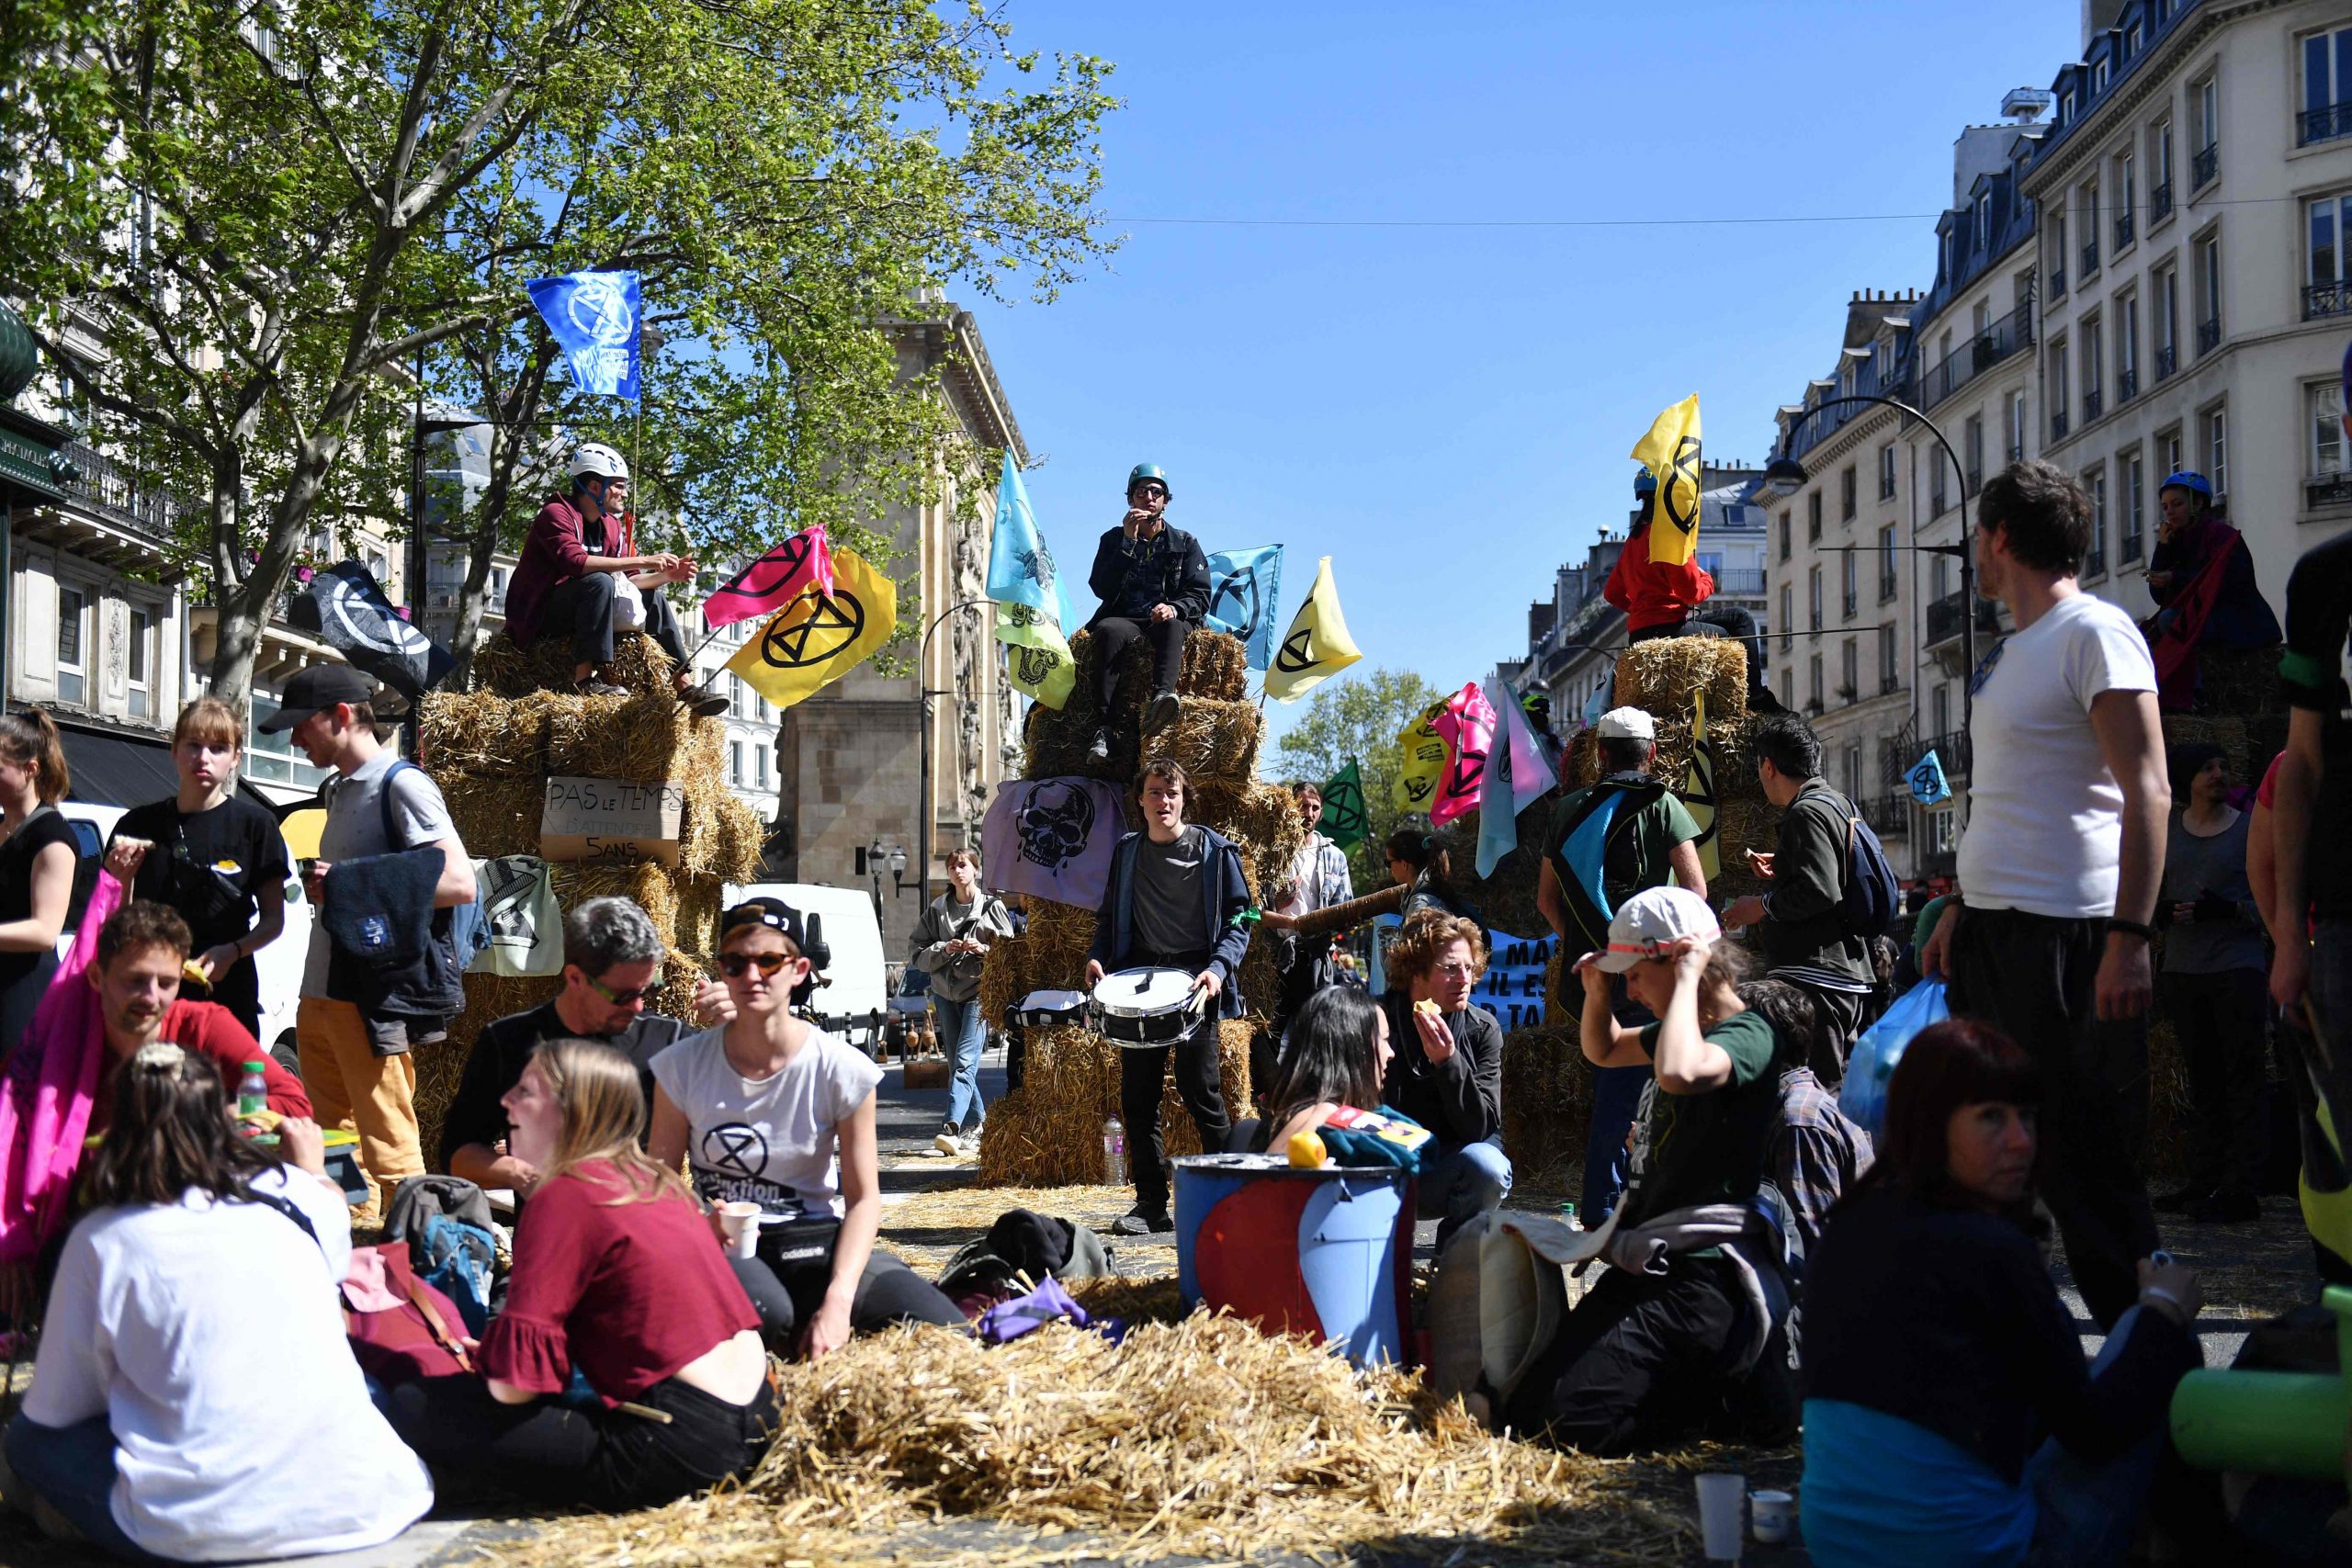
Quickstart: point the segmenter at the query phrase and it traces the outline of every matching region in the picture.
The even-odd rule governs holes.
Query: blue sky
[[[1660,407],[1699,390],[1711,457],[1763,459],[1776,408],[1833,366],[1849,292],[1931,284],[1934,215],[1951,203],[1951,142],[1963,124],[1994,121],[2007,88],[2045,85],[2080,43],[2075,0],[1877,5],[1114,6],[1073,0],[1011,0],[1015,47],[1090,51],[1118,62],[1112,86],[1127,103],[1105,126],[1102,209],[1128,241],[1108,265],[1049,306],[978,307],[989,351],[1033,452],[1049,459],[1026,479],[1043,528],[1064,558],[1087,560],[1093,536],[1117,520],[1128,466],[1148,458],[1170,471],[1175,520],[1217,547],[1286,545],[1285,618],[1329,553],[1364,666],[1411,668],[1451,688],[1524,649],[1526,604],[1627,508],[1631,446]],[[1278,226],[1158,223],[1166,218],[1390,221],[1849,217],[1922,213],[1897,220],[1571,228]]]

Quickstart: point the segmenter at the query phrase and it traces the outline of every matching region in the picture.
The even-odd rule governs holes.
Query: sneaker
[[[1113,1223],[1112,1229],[1114,1234],[1133,1236],[1173,1232],[1172,1216],[1165,1210],[1148,1211],[1139,1206]]]
[[[579,694],[590,697],[628,697],[630,694],[626,687],[592,677],[575,684],[575,692]]]
[[[2261,1216],[2259,1201],[2250,1193],[2218,1191],[2190,1206],[2187,1213],[2189,1220],[2200,1224],[2233,1224],[2257,1221]]]
[[[1781,714],[1788,711],[1785,706],[1768,687],[1756,687],[1749,691],[1747,700],[1747,706],[1749,714],[1760,716]]]
[[[933,1140],[933,1146],[940,1154],[954,1156],[964,1152],[962,1136],[955,1124],[950,1123],[944,1126]]]
[[[959,1140],[960,1154],[967,1157],[976,1157],[979,1155],[981,1144],[981,1135],[978,1129],[963,1135]]]
[[[1091,739],[1087,754],[1088,763],[1098,765],[1107,763],[1110,757],[1110,734],[1107,727],[1098,727]]]
[[[1146,733],[1156,733],[1178,721],[1182,706],[1180,697],[1172,691],[1157,693],[1152,699],[1146,716],[1144,727]]]
[[[678,700],[695,717],[715,717],[725,714],[729,707],[729,700],[702,683],[690,683],[678,689]]]
[[[2157,1212],[2183,1213],[2213,1195],[2211,1190],[2200,1187],[2188,1187],[2171,1193],[2153,1198],[2151,1207]]]

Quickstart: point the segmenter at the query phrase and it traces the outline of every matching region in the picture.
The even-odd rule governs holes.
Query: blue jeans
[[[981,1056],[986,1042],[986,1021],[978,999],[955,1002],[934,993],[932,998],[953,1070],[946,1122],[963,1132],[977,1131],[984,1116],[978,1077]]]
[[[109,1499],[117,1478],[116,1446],[107,1416],[101,1415],[63,1428],[42,1426],[20,1416],[6,1427],[5,1439],[7,1461],[23,1485],[70,1522],[93,1546],[117,1557],[143,1564],[167,1562],[137,1547],[112,1516]]]
[[[2036,1496],[2037,1515],[2032,1546],[2026,1562],[2033,1568],[2117,1568],[2126,1561],[2140,1521],[2146,1511],[2167,1434],[2161,1424],[2122,1453],[2098,1464],[2076,1457],[2053,1439],[2046,1440],[2027,1465],[2026,1478]],[[2091,1378],[2098,1381],[2116,1358],[2143,1308],[2135,1303],[2119,1318],[2091,1366]]]
[[[1588,1228],[1597,1227],[1614,1205],[1628,1179],[1627,1135],[1637,1114],[1642,1093],[1652,1078],[1652,1069],[1646,1063],[1615,1067],[1593,1067],[1594,1095],[1579,1210],[1581,1223]]]
[[[1441,1249],[1457,1228],[1471,1218],[1499,1208],[1512,1185],[1512,1168],[1505,1152],[1492,1144],[1481,1143],[1449,1147],[1438,1144],[1436,1155],[1423,1158],[1418,1175],[1418,1217],[1440,1219],[1437,1245]]]

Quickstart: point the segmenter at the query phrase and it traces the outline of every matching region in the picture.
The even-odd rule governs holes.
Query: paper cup
[[[1743,1514],[1747,1490],[1744,1475],[1736,1472],[1705,1472],[1695,1477],[1704,1554],[1709,1562],[1736,1562],[1742,1557]]]
[[[1789,1541],[1792,1533],[1795,1515],[1794,1499],[1790,1492],[1776,1490],[1758,1490],[1749,1494],[1750,1527],[1753,1539],[1760,1543],[1776,1544]]]
[[[732,1201],[718,1205],[721,1224],[730,1251],[736,1257],[748,1258],[756,1255],[760,1232],[761,1204],[748,1201]]]

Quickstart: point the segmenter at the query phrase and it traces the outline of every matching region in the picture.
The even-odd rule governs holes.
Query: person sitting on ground
[[[1417,1190],[1420,1217],[1439,1219],[1438,1249],[1468,1220],[1499,1208],[1512,1187],[1512,1166],[1502,1148],[1502,1031],[1493,1014],[1470,1000],[1489,958],[1485,936],[1475,920],[1431,911],[1408,917],[1386,956],[1391,987],[1383,1001],[1391,1040],[1398,1043],[1385,1074],[1384,1100],[1400,1113],[1427,1128],[1436,1138],[1420,1161]]]
[[[1101,603],[1088,626],[1095,640],[1097,696],[1102,719],[1092,739],[1088,759],[1096,765],[1107,761],[1112,749],[1109,719],[1125,651],[1138,639],[1148,641],[1152,656],[1151,695],[1142,726],[1148,735],[1176,721],[1182,706],[1176,692],[1186,638],[1206,617],[1212,586],[1204,555],[1194,536],[1166,523],[1163,513],[1172,495],[1159,466],[1138,463],[1127,479],[1127,509],[1120,525],[1102,534],[1090,575],[1090,586]]]
[[[209,1055],[164,1041],[143,1043],[116,1073],[108,1099],[110,1129],[82,1173],[85,1211],[60,1256],[30,1389],[5,1437],[8,1461],[46,1526],[68,1525],[98,1549],[130,1561],[236,1562],[358,1551],[393,1540],[433,1506],[427,1470],[376,1410],[348,1344],[336,1293],[351,1254],[346,1201],[325,1175],[321,1131],[303,1116],[279,1122],[279,1159],[239,1135],[223,1105],[228,1090]]]
[[[802,915],[778,898],[753,898],[725,911],[720,922],[720,969],[736,1011],[729,1022],[683,1041],[654,1057],[655,1095],[647,1149],[655,1163],[670,1171],[689,1158],[695,1192],[711,1208],[738,1201],[759,1204],[761,1234],[755,1257],[728,1257],[770,1343],[813,1359],[842,1346],[852,1335],[906,1321],[962,1327],[966,1320],[955,1304],[893,1255],[875,1247],[880,1218],[875,1091],[883,1071],[868,1055],[796,1014],[791,1001],[813,978]]]
[[[1767,1175],[1787,1201],[1800,1254],[1808,1257],[1816,1247],[1828,1213],[1873,1162],[1871,1136],[1844,1115],[1836,1099],[1805,1064],[1817,1026],[1817,1014],[1810,996],[1784,981],[1768,978],[1745,982],[1736,988],[1741,1001],[1773,1025],[1783,1066],[1779,1078],[1780,1114],[1768,1158]]]
[[[1599,1456],[1614,1456],[1678,1440],[1702,1428],[1750,1382],[1786,1382],[1785,1351],[1775,1364],[1775,1321],[1768,1286],[1781,1244],[1756,1206],[1779,1116],[1780,1045],[1772,1024],[1738,998],[1746,955],[1724,936],[1705,902],[1685,889],[1661,886],[1636,894],[1612,918],[1607,951],[1586,955],[1576,967],[1585,987],[1580,1032],[1585,1057],[1604,1067],[1647,1059],[1655,1070],[1634,1129],[1631,1179],[1605,1259],[1611,1266],[1589,1289],[1510,1394],[1510,1426]],[[1636,1032],[1614,1019],[1611,974],[1624,973],[1632,995],[1659,1019]],[[1757,1431],[1757,1440],[1777,1440],[1783,1433]]]
[[[650,993],[659,982],[667,946],[645,910],[626,897],[607,897],[582,901],[564,916],[562,991],[537,1008],[495,1021],[482,1029],[469,1054],[458,1089],[444,1118],[441,1144],[446,1171],[486,1189],[503,1189],[526,1197],[542,1174],[512,1153],[503,1100],[519,1079],[532,1052],[549,1040],[576,1038],[604,1041],[625,1054],[639,1068],[641,1090],[649,1105],[652,1096],[651,1060],[695,1027],[646,1010]],[[716,1021],[712,997],[697,997],[703,1022]],[[715,982],[705,982],[704,992],[723,992]]]
[[[2139,1301],[2115,1324],[2095,1365],[2086,1370],[2075,1319],[2043,1263],[2034,1210],[2040,1068],[1999,1030],[1970,1018],[1931,1024],[1910,1042],[1888,1085],[1885,1124],[1873,1170],[1833,1213],[1808,1269],[1802,1530],[1809,1551],[1824,1567],[2121,1563],[2150,1494],[2174,1387],[2202,1361],[2193,1326],[2200,1297],[2193,1272],[2161,1258],[2138,1262]]]
[[[622,456],[607,445],[591,442],[577,447],[569,465],[571,494],[549,496],[529,527],[506,597],[506,634],[521,649],[547,637],[567,637],[574,659],[574,689],[590,695],[622,695],[627,690],[599,678],[598,671],[612,664],[626,603],[634,609],[636,619],[676,665],[671,675],[680,702],[699,717],[724,714],[728,699],[695,682],[692,662],[663,591],[669,585],[695,581],[696,561],[668,552],[637,554],[634,540],[635,515],[628,510],[629,474]]]
[[[781,1416],[754,1312],[679,1176],[676,1157],[650,1159],[638,1146],[646,1114],[635,1064],[601,1042],[561,1039],[538,1045],[506,1100],[514,1156],[543,1173],[515,1227],[507,1305],[481,1337],[479,1371],[426,1379],[390,1389],[386,1398],[395,1427],[430,1464],[446,1489],[488,1487],[537,1503],[618,1510],[651,1507],[751,1473],[766,1449]],[[598,1397],[594,1404],[549,1398],[571,1389],[575,1369]]]
[[[1657,480],[1645,468],[1634,479],[1637,514],[1602,589],[1605,602],[1625,613],[1628,643],[1692,635],[1733,637],[1742,641],[1747,652],[1747,707],[1758,714],[1783,711],[1766,682],[1766,663],[1758,624],[1752,611],[1730,602],[1713,602],[1717,584],[1694,554],[1679,564],[1652,560],[1650,548],[1657,496]]]
[[[1266,1115],[1237,1122],[1227,1146],[1236,1152],[1284,1152],[1293,1135],[1319,1129],[1341,1107],[1374,1112],[1381,1109],[1383,1086],[1393,1054],[1386,1014],[1366,992],[1351,987],[1333,986],[1313,994],[1299,1010],[1283,1044],[1280,1073],[1266,1097]]]

